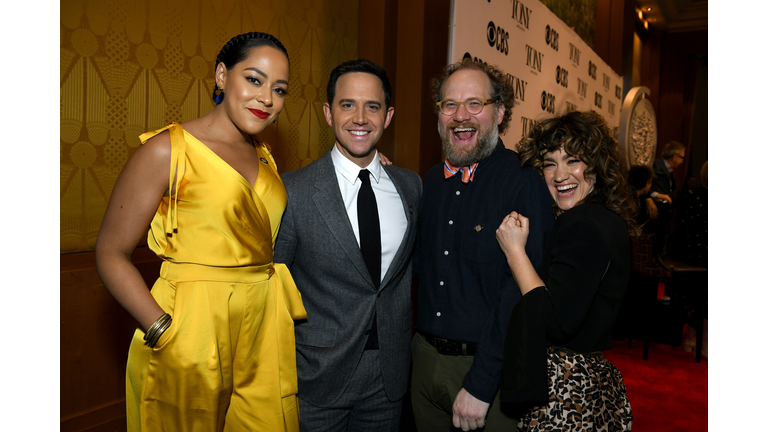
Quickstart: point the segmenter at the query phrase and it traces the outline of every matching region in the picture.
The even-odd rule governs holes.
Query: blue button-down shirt
[[[544,235],[553,225],[552,199],[542,178],[532,168],[521,169],[518,154],[506,149],[500,139],[493,154],[479,163],[473,181],[464,184],[459,174],[445,180],[442,164],[434,166],[425,176],[419,222],[419,238],[414,262],[419,275],[417,310],[417,327],[421,331],[438,337],[477,344],[478,348],[472,367],[465,377],[463,386],[473,396],[487,402],[492,401],[500,381],[504,341],[511,311],[521,295],[495,236],[496,230],[506,215],[514,210],[530,219],[530,233],[525,247],[533,264],[538,270],[543,254]]]

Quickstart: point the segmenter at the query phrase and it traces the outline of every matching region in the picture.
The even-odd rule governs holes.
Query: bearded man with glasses
[[[514,431],[517,421],[500,410],[498,391],[501,375],[503,347],[511,310],[521,296],[494,234],[505,216],[513,211],[532,216],[526,252],[537,268],[542,260],[544,234],[553,224],[552,199],[542,178],[533,169],[521,168],[517,153],[506,148],[499,137],[508,127],[514,102],[513,87],[509,77],[496,67],[467,59],[462,62],[449,65],[432,82],[432,92],[446,161],[432,168],[425,176],[419,222],[419,236],[414,257],[414,271],[418,273],[417,332],[412,344],[413,364],[411,391],[415,421],[419,432],[448,431],[453,427],[469,430],[484,427],[486,431]]]

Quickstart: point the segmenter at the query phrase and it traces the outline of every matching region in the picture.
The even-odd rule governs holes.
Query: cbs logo
[[[556,73],[556,82],[565,88],[568,88],[568,78],[569,72],[564,68],[559,67],[561,66],[557,66]]]
[[[544,91],[543,90],[541,97],[541,106],[542,110],[546,111],[553,114],[555,111],[555,96]]]
[[[495,46],[498,51],[508,55],[509,33],[503,30],[500,26],[498,28],[491,20],[488,24],[486,33],[488,42],[491,47]]]
[[[473,57],[469,52],[465,52],[465,53],[463,56],[462,61],[468,59],[478,63],[487,64],[487,63],[483,61],[483,60],[476,57]]]
[[[559,51],[559,34],[547,24],[545,32],[545,39],[547,44],[557,51]]]

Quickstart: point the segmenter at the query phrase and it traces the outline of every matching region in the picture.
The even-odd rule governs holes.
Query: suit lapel
[[[316,208],[341,248],[354,266],[361,274],[373,289],[374,285],[364,261],[346,210],[339,187],[330,151],[319,160],[319,162],[314,181],[315,192],[312,198]],[[322,256],[317,259],[324,259]]]
[[[391,170],[386,165],[384,168],[392,181],[400,197],[407,220],[407,227],[397,251],[380,285],[380,290],[387,285],[394,276],[401,268],[406,257],[406,252],[408,248],[409,240],[413,234],[413,230],[416,229],[414,217],[414,210],[406,198],[406,188],[404,180],[393,170]]]

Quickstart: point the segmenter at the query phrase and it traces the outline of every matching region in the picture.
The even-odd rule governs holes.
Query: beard
[[[439,133],[442,140],[442,147],[447,159],[455,166],[467,166],[483,160],[491,155],[495,149],[499,138],[498,127],[492,127],[488,129],[482,129],[479,124],[470,122],[460,123],[452,122],[444,128],[438,127]],[[474,146],[466,150],[456,148],[451,140],[451,129],[458,126],[473,127],[477,132],[477,138]]]

